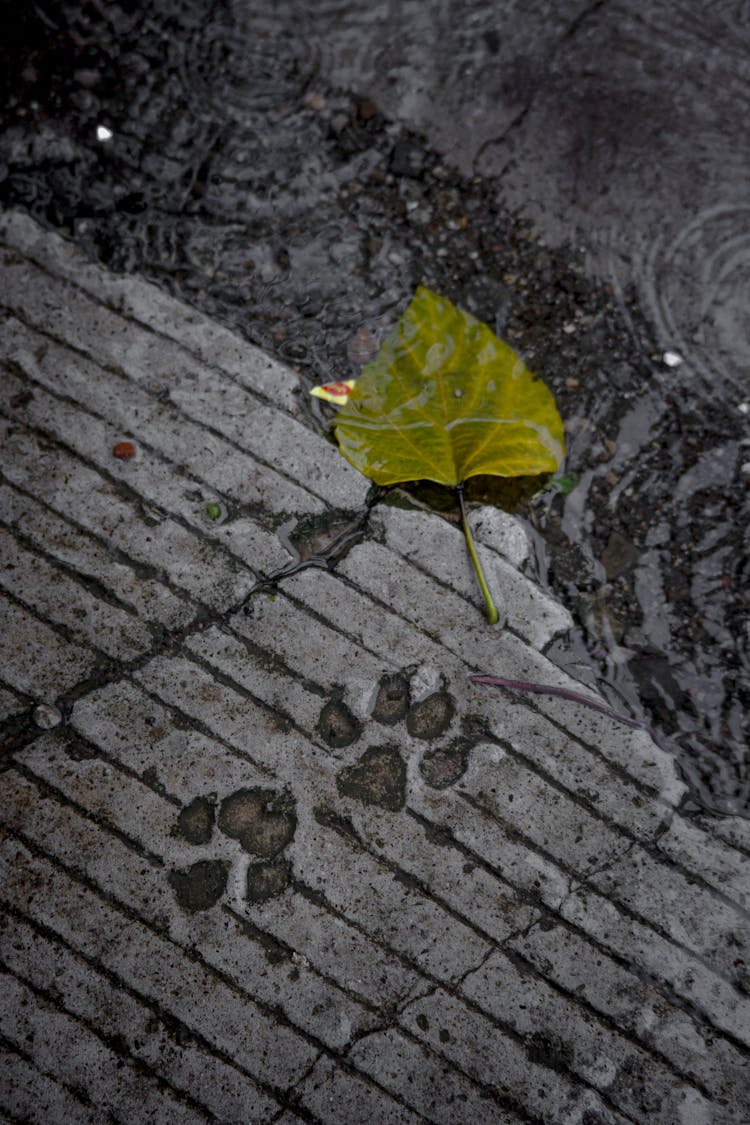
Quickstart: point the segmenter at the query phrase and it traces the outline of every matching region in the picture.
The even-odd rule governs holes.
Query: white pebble
[[[681,355],[674,351],[664,351],[662,358],[663,363],[668,367],[673,368],[683,364],[683,359]]]
[[[59,725],[62,721],[62,715],[58,708],[47,704],[40,704],[34,709],[33,716],[33,720],[37,727],[46,730],[52,729]]]

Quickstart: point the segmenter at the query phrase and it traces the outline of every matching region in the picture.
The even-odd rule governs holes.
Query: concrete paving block
[[[38,996],[20,981],[5,972],[0,977],[5,1001],[0,1018],[0,1033],[13,1044],[22,1047],[32,1041],[38,1066],[64,1084],[78,1087],[103,1111],[126,1115],[130,1121],[166,1125],[170,1122],[191,1125],[204,1121],[204,1116],[179,1101],[150,1077],[136,1070],[132,1062],[125,1061],[83,1025]]]
[[[101,366],[121,369],[137,382],[166,388],[170,400],[193,419],[214,419],[217,428],[249,452],[253,452],[275,466],[282,437],[285,454],[282,465],[293,479],[303,480],[311,491],[336,507],[359,508],[370,484],[343,460],[334,448],[296,421],[273,408],[264,407],[238,383],[213,371],[209,376],[193,357],[164,337],[133,329],[134,325],[69,285],[64,287],[30,264],[5,260],[1,272],[6,304],[38,328],[81,350]]]
[[[371,852],[394,865],[396,877],[413,879],[425,887],[436,900],[458,914],[480,933],[498,942],[503,942],[510,935],[525,929],[538,917],[537,912],[519,898],[512,888],[482,868],[473,865],[464,853],[445,839],[440,838],[439,829],[420,823],[412,817],[372,810],[354,802],[340,802],[341,812]]]
[[[179,708],[183,714],[200,722],[264,769],[285,776],[286,770],[298,767],[310,777],[313,772],[324,779],[325,774],[321,766],[313,768],[319,757],[303,736],[293,730],[277,716],[228,684],[216,681],[212,675],[197,664],[182,657],[157,657],[133,675],[147,690],[155,692],[166,704]]]
[[[145,620],[162,624],[169,629],[179,628],[192,618],[194,610],[164,585],[137,573],[136,568],[114,558],[104,545],[53,512],[31,496],[8,486],[0,486],[0,519],[27,543],[44,551],[47,556],[56,559],[85,578],[92,579],[104,591],[126,606],[132,608]]]
[[[7,916],[2,922],[6,966],[36,989],[56,995],[69,1014],[90,1026],[97,1026],[108,1041],[116,1038],[132,1055],[166,1082],[173,1090],[187,1094],[200,1108],[235,1125],[242,1125],[250,1112],[256,1120],[271,1118],[280,1108],[244,1075],[190,1036],[185,1027],[170,1028],[157,1007],[148,1004],[125,989],[117,978],[113,980],[57,940],[40,942],[41,934],[26,922]],[[49,1117],[49,1121],[66,1119]]]
[[[290,476],[293,480],[302,481],[307,489],[332,507],[355,511],[362,508],[370,483],[345,461],[334,447],[300,423],[271,407],[259,406],[246,391],[230,383],[218,384],[215,377],[203,376],[189,383],[185,381],[170,392],[170,401],[193,419],[209,418],[216,429],[243,449]]]
[[[423,664],[438,664],[446,658],[446,653],[438,641],[411,626],[388,607],[373,602],[363,590],[359,589],[355,578],[352,582],[345,581],[345,576],[340,566],[334,574],[318,569],[308,569],[284,581],[283,589],[291,598],[313,608],[333,627],[375,656],[387,662],[390,667],[402,669]],[[351,569],[356,577],[356,566]]]
[[[67,631],[85,646],[97,649],[116,659],[129,660],[146,651],[154,641],[151,631],[137,616],[92,594],[58,567],[24,547],[8,532],[0,527],[0,556],[4,559],[0,571],[0,586],[21,600],[37,614],[52,623],[64,626]]]
[[[720,1030],[727,1032],[746,1046],[750,1044],[750,1005],[731,983],[706,966],[689,951],[662,936],[657,930],[638,920],[622,914],[607,898],[590,890],[573,891],[560,905],[559,912],[564,919],[580,929],[610,952],[630,963],[638,965],[653,978],[668,985],[682,999],[690,1003]]]
[[[0,723],[26,710],[26,704],[20,696],[4,687],[0,687]]]
[[[64,639],[38,618],[23,608],[0,596],[0,631],[5,652],[2,674],[8,685],[40,702],[54,702],[56,698],[90,675],[96,668],[99,661],[95,655],[88,650]]]
[[[292,891],[259,905],[247,903],[243,905],[242,914],[255,926],[295,949],[298,963],[306,964],[337,982],[346,991],[361,998],[371,1005],[388,1008],[419,992],[425,980],[401,960],[330,908],[315,892],[305,887],[305,893]]]
[[[193,527],[200,540],[225,539],[227,529],[208,518],[206,505],[219,499],[209,489],[206,495],[172,465],[164,462],[156,451],[139,446],[140,452],[132,460],[122,461],[113,456],[113,451],[123,436],[123,430],[37,388],[33,400],[17,410],[9,410],[23,421],[57,438],[93,468],[123,485],[129,493],[134,493],[147,504],[154,505],[166,514]],[[240,551],[236,560],[215,551],[214,569],[219,575],[242,562],[260,572],[271,572],[288,563],[291,557],[276,536],[246,518],[245,536],[237,540]],[[0,401],[14,397],[13,392],[24,385],[9,378],[4,383]]]
[[[86,1105],[52,1077],[42,1073],[28,1060],[7,1047],[1,1047],[0,1052],[0,1106],[8,1113],[7,1122],[23,1121],[41,1125],[48,1125],[52,1122],[69,1122],[73,1125],[96,1125],[99,1115],[97,1110]]]
[[[72,802],[135,842],[147,853],[163,856],[170,853],[170,840],[176,817],[175,808],[141,782],[123,773],[105,761],[95,758],[82,759],[80,755],[72,756],[67,745],[57,735],[51,734],[39,739],[16,757],[30,773],[48,783]]]
[[[717,893],[697,885],[694,881],[636,847],[622,860],[611,864],[604,870],[591,876],[590,884],[615,902],[621,903],[638,916],[657,926],[679,945],[695,952],[741,988],[745,980],[744,966],[750,963],[750,928],[746,912],[722,900]]]
[[[344,689],[348,704],[354,708],[363,697],[369,702],[382,674],[396,668],[392,653],[386,663],[313,615],[317,605],[313,599],[308,608],[292,602],[285,594],[291,586],[311,575],[311,571],[301,573],[294,579],[286,579],[277,594],[270,596],[262,591],[254,595],[247,605],[248,613],[242,612],[229,619],[232,629],[263,649],[276,653],[291,670],[330,691],[340,688]],[[356,616],[352,613],[351,624],[356,626]],[[359,707],[360,717],[364,717]]]
[[[207,366],[215,365],[288,409],[295,408],[299,380],[291,370],[222,326],[176,300],[145,280],[113,275],[94,264],[69,242],[52,232],[43,229],[21,212],[8,212],[0,216],[0,237],[5,245],[13,247],[54,275],[74,284],[128,318],[188,349]]]
[[[372,514],[371,525],[375,533],[382,535],[385,543],[391,550],[409,560],[432,575],[482,612],[484,605],[461,528],[435,514],[382,506]],[[479,544],[478,550],[492,594],[503,620],[535,647],[541,649],[556,636],[572,628],[572,617],[560,604],[544,594],[539,588],[495,552]]]
[[[263,505],[264,510],[273,514],[312,513],[324,510],[324,505],[309,492],[255,459],[207,428],[211,418],[203,418],[203,425],[193,422],[165,401],[158,388],[141,387],[117,371],[104,369],[70,349],[64,348],[11,317],[4,325],[3,354],[22,368],[34,388],[40,386],[52,394],[73,400],[85,410],[107,421],[119,435],[131,436],[140,447],[146,446],[206,485],[206,501],[213,498],[211,490],[215,489],[244,505]]]
[[[107,835],[107,849],[102,848],[102,837],[95,822],[80,815],[71,803],[47,790],[43,784],[13,771],[5,775],[3,821],[8,829],[22,834],[31,844],[50,851],[57,862],[73,871],[82,873],[97,885],[105,895],[113,894],[121,901],[150,911],[163,907],[159,921],[164,922],[168,901],[163,872],[160,864],[138,853],[115,836]]]
[[[671,805],[654,800],[651,793],[626,777],[595,748],[570,738],[544,715],[525,704],[520,696],[509,692],[500,692],[505,707],[498,708],[498,700],[494,700],[492,706],[482,708],[489,729],[497,740],[531,769],[539,771],[585,803],[607,822],[619,825],[637,837],[652,840],[675,815]]]
[[[124,501],[117,487],[65,451],[47,448],[41,456],[33,434],[17,427],[12,434],[0,422],[0,434],[7,437],[0,450],[0,467],[10,481],[63,515],[75,512],[75,522],[124,555],[130,565],[145,566],[177,587],[217,608],[226,608],[239,602],[252,589],[255,579],[249,570],[238,574],[241,565],[227,556],[217,556],[216,548],[156,509],[141,509],[130,499]]]
[[[73,946],[94,957],[104,969],[112,971],[139,995],[156,1003],[210,1043],[213,1049],[263,1085],[283,1088],[303,1075],[319,1052],[308,1040],[266,1012],[243,990],[225,981],[196,957],[186,958],[183,950],[142,923],[136,922],[82,885],[77,885],[57,869],[57,878],[47,882],[42,894],[15,878],[6,863],[13,853],[9,847],[4,850],[7,891],[26,915],[41,920]],[[44,861],[27,862],[40,873],[50,871]],[[81,927],[81,908],[85,905],[87,925]]]
[[[319,890],[334,909],[418,969],[442,980],[456,979],[475,966],[489,950],[488,942],[406,880],[396,880],[389,869],[333,831],[307,821],[299,825],[289,852],[295,872],[312,890]]]
[[[403,560],[383,546],[372,540],[354,547],[336,571],[359,589],[395,611],[418,630],[475,667],[481,667],[504,646],[502,628],[489,626],[484,622],[480,606],[471,605],[463,598],[435,582],[429,575],[404,565]]]
[[[659,836],[657,849],[682,867],[698,874],[708,883],[738,906],[746,910],[750,907],[750,856],[731,847],[725,842],[720,842],[696,825],[682,817],[674,817],[667,831]]]
[[[528,968],[522,972],[509,957],[497,951],[462,983],[462,992],[476,1005],[511,1028],[528,1042],[536,1042],[549,1059],[600,1092],[625,1115],[670,1125],[680,1119],[686,1102],[710,1120],[711,1105],[698,1090],[676,1077],[670,1067],[583,1010],[576,1000],[566,998],[537,978],[530,997]]]
[[[368,1122],[382,1122],[386,1125],[418,1125],[424,1118],[390,1096],[388,1092],[369,1082],[364,1078],[335,1066],[329,1058],[321,1058],[310,1073],[294,1092],[294,1096],[304,1108],[314,1115],[316,1119],[329,1125],[364,1125]]]
[[[514,1114],[503,1109],[477,1085],[418,1043],[393,1029],[373,1034],[359,1041],[349,1053],[356,1065],[416,1110],[428,1121],[445,1125],[475,1122],[484,1125],[515,1125],[520,1119]]]
[[[517,1039],[497,1026],[486,1016],[468,1007],[458,999],[437,988],[432,994],[417,1000],[403,1010],[400,1017],[402,1025],[449,1062],[460,1067],[487,1090],[499,1093],[528,1118],[558,1125],[586,1122],[586,1113],[598,1114],[598,1120],[609,1125],[619,1125],[627,1119],[605,1105],[599,1095],[589,1087],[575,1084],[568,1075],[550,1065],[554,1060],[548,1047],[542,1047],[530,1057]]]
[[[197,796],[228,794],[244,786],[268,784],[269,772],[252,765],[247,758],[229,753],[220,743],[197,730],[188,729],[169,708],[157,702],[131,681],[120,681],[93,692],[75,703],[71,718],[71,727],[96,745],[106,749],[106,754],[156,788],[163,789],[186,806]]]
[[[570,891],[570,877],[549,857],[528,847],[521,838],[482,809],[468,802],[462,794],[462,783],[458,782],[455,793],[444,792],[437,796],[425,788],[421,793],[413,786],[410,796],[410,806],[439,831],[447,832],[481,861],[487,864],[509,884],[531,900],[556,909]]]
[[[720,840],[726,841],[750,857],[750,819],[739,817],[728,817],[712,818],[707,816],[697,817],[696,821],[707,835]]]
[[[289,954],[288,947],[293,944],[289,930],[270,928],[265,921],[263,907],[254,910],[243,900],[230,908],[177,919],[172,923],[171,936],[186,949],[194,948],[200,951],[207,963],[235,983],[236,987],[245,991],[251,981],[253,996],[271,1011],[282,1013],[289,1027],[334,1052],[344,1051],[351,1040],[377,1024],[380,1015],[363,1002],[362,993],[351,987],[343,972],[352,964],[349,960],[328,972],[308,954],[295,949]],[[243,923],[246,917],[252,924],[249,928]],[[346,949],[346,942],[341,942],[341,953]]]
[[[747,1056],[709,1024],[698,1021],[688,1007],[681,1008],[667,990],[659,990],[655,983],[636,971],[630,971],[580,934],[558,925],[533,927],[527,934],[513,939],[509,946],[527,962],[571,996],[584,999],[599,1013],[616,1024],[671,1064],[677,1074],[700,1084],[733,1112],[732,1106],[740,1117],[750,1117],[750,1087],[747,1082]]]
[[[423,663],[438,667],[449,667],[461,684],[461,694],[473,711],[490,717],[497,715],[500,726],[512,720],[511,707],[526,708],[524,700],[506,701],[506,693],[467,683],[464,677],[480,665],[474,656],[446,650],[426,626],[432,608],[441,601],[437,595],[420,610],[420,596],[424,602],[425,576],[410,577],[404,568],[396,568],[386,581],[380,571],[392,566],[392,559],[379,544],[366,543],[352,551],[337,573],[350,578],[345,584],[336,576],[317,570],[307,570],[284,581],[285,592],[322,612],[329,622],[370,652],[390,661],[398,652],[401,668]],[[598,752],[673,807],[687,791],[671,756],[663,752],[643,731],[631,730],[576,703],[566,703],[566,711],[561,710],[561,700],[534,695],[533,707],[561,725],[561,738],[574,737]],[[484,627],[486,634],[462,627],[459,633],[464,640],[477,638],[477,647],[488,643],[486,636],[492,636],[492,662],[486,670],[498,672],[513,670],[514,676],[581,690],[581,686],[514,636]],[[380,587],[392,609],[378,603],[376,609],[361,585]],[[367,554],[354,555],[367,549]]]
[[[188,639],[185,645],[192,653],[208,662],[269,707],[288,716],[309,732],[314,731],[327,698],[322,692],[313,692],[296,677],[273,665],[266,654],[257,654],[238,637],[214,627]]]
[[[511,754],[506,754],[499,760],[492,757],[492,748],[480,745],[470,757],[468,768],[462,780],[461,791],[506,827],[510,834],[523,839],[571,873],[580,875],[617,858],[630,847],[630,840],[613,831],[604,821],[591,815],[588,810],[524,765]]]
[[[24,763],[107,824],[131,837],[138,846],[156,849],[165,862],[184,867],[197,860],[219,859],[239,867],[240,891],[234,908],[249,917],[262,932],[266,927],[263,908],[253,911],[246,902],[242,877],[246,866],[234,853],[235,849],[222,847],[222,837],[213,832],[213,842],[200,850],[175,840],[179,810],[142,785],[124,776],[109,782],[113,771],[101,762],[86,762],[82,777],[72,777],[63,752],[56,754],[49,745],[35,755],[25,752]],[[243,939],[235,920],[218,922],[213,916],[193,917],[188,925],[185,916],[178,913],[171,921],[171,935],[186,947],[205,948],[211,964],[225,972],[231,968],[235,981],[259,977],[258,995],[268,1002],[282,1006],[299,1026],[307,1029],[312,1017],[317,1038],[341,1048],[368,1017],[344,995],[318,980],[313,980],[307,971],[294,970],[293,978],[280,966],[277,970],[266,965],[264,951]],[[378,983],[372,995],[381,1001],[384,975],[389,971],[378,951],[371,948],[364,953],[370,973],[373,960],[379,964]],[[344,981],[344,987],[350,989],[352,975],[360,966],[349,957],[333,965],[335,979]],[[153,905],[126,898],[127,902],[157,919],[165,914],[162,903],[154,913]],[[288,945],[294,927],[278,926],[272,932]],[[212,771],[222,785],[226,785],[220,759]],[[407,990],[402,973],[397,973],[400,995]],[[248,962],[248,949],[255,949],[255,962]],[[348,943],[339,939],[339,957]],[[162,893],[168,897],[166,874]],[[363,944],[354,934],[354,945],[358,948]],[[122,810],[131,807],[129,822]]]
[[[530,553],[530,545],[528,535],[520,520],[506,512],[490,506],[482,506],[468,512],[468,519],[475,539],[503,557],[518,570],[528,558]]]
[[[632,729],[579,703],[539,694],[525,704],[539,711],[558,726],[563,738],[572,738],[600,754],[618,770],[628,774],[670,808],[677,807],[687,791],[687,787],[680,777],[673,757],[658,746],[645,731]],[[604,703],[594,691],[560,672],[545,658],[526,650],[514,636],[506,635],[505,639],[504,668],[517,670],[519,678],[566,687]],[[492,689],[476,684],[466,687],[471,698],[477,700]],[[502,665],[491,670],[503,676]]]
[[[32,1100],[33,1083],[61,1120],[99,1120],[116,1103],[118,1118],[342,1121],[466,1120],[734,1125],[748,1116],[743,1052],[750,1041],[744,928],[749,835],[742,821],[687,817],[679,805],[686,791],[672,760],[648,737],[572,701],[471,686],[467,674],[478,669],[588,692],[538,651],[570,618],[518,568],[529,560],[530,541],[521,522],[486,508],[470,513],[489,568],[510,593],[511,630],[486,626],[460,533],[429,512],[375,509],[369,535],[331,572],[316,565],[278,578],[276,588],[256,586],[256,577],[291,562],[287,536],[298,517],[362,512],[369,486],[304,419],[297,376],[137,278],[114,278],[23,217],[0,217],[0,281],[11,316],[0,351],[6,362],[0,425],[0,544],[11,564],[0,708],[30,710],[33,701],[75,691],[73,713],[11,754],[3,780],[0,896],[8,907],[5,968],[33,998],[26,1012],[3,1015],[24,1039],[0,1064],[0,1089],[12,1073],[21,1100],[0,1102],[0,1115],[43,1120]],[[47,1033],[69,1023],[77,1041],[69,1057],[86,1061],[89,1094],[79,1096]],[[141,447],[131,461],[112,457],[116,437]],[[128,1081],[145,1066],[148,1104]],[[220,499],[229,518],[211,522],[205,508]],[[24,1038],[32,1024],[46,1027],[37,1044]]]

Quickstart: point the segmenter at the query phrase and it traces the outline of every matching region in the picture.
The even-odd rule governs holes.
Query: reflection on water
[[[350,377],[422,280],[496,328],[548,381],[568,422],[568,466],[580,483],[531,502],[529,523],[544,538],[538,568],[577,615],[580,631],[557,654],[572,667],[598,665],[613,695],[646,712],[681,758],[703,802],[721,809],[749,811],[748,779],[750,454],[747,202],[747,148],[734,137],[748,79],[747,20],[737,19],[741,4],[618,6],[615,19],[609,5],[406,0],[402,3],[170,0],[160,4],[64,1],[22,5],[6,46],[0,78],[6,85],[0,148],[0,197],[65,230],[114,269],[140,270],[300,368],[310,384]],[[323,422],[326,407],[309,406],[311,425]],[[537,228],[507,209],[520,206]]]

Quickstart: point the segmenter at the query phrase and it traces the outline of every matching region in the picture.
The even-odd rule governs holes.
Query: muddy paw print
[[[456,705],[449,693],[440,687],[412,702],[411,681],[406,673],[387,674],[381,679],[370,717],[382,726],[395,727],[403,723],[410,737],[430,744],[419,760],[418,768],[425,782],[434,789],[444,789],[458,781],[467,768],[470,749],[476,739],[462,734],[446,739],[454,721]],[[335,778],[340,795],[396,812],[405,806],[406,798],[407,765],[395,740],[369,746],[354,763],[341,769]],[[338,696],[324,706],[318,722],[318,732],[333,750],[345,747],[357,740],[362,732],[362,725]]]
[[[287,887],[290,877],[289,866],[282,854],[293,838],[297,824],[293,798],[288,793],[260,787],[238,789],[221,800],[217,812],[215,795],[197,797],[181,810],[177,820],[176,834],[191,844],[204,845],[211,841],[215,825],[225,837],[238,841],[243,850],[253,857],[246,872],[246,897],[252,903],[263,902],[282,893]],[[200,860],[187,867],[173,870],[169,875],[169,881],[179,905],[188,912],[204,911],[216,904],[226,890],[231,865],[228,860]]]

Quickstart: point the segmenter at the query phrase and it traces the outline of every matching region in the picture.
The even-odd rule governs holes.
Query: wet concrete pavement
[[[502,1122],[739,1124],[749,1120],[748,819],[706,816],[705,807],[748,815],[748,639],[748,150],[744,139],[750,26],[745,5],[585,3],[276,4],[171,0],[157,6],[64,2],[19,8],[1,54],[0,202],[9,208],[0,220],[2,645],[3,780],[0,1119],[12,1121]],[[380,505],[333,570],[312,566],[269,584],[290,563],[294,527],[321,537],[363,515],[368,488],[324,438],[328,418],[307,399],[311,383],[356,375],[360,332],[382,335],[422,280],[489,322],[546,378],[566,421],[573,492],[546,494],[516,519],[486,508],[472,516],[509,628],[488,630],[460,534],[435,512]],[[565,700],[504,695],[466,683],[476,669],[607,693],[608,702],[654,722],[660,743]]]
[[[643,733],[559,699],[510,697],[466,682],[476,668],[576,687],[542,652],[571,626],[571,615],[524,573],[530,546],[522,524],[489,508],[473,515],[490,579],[503,596],[507,628],[487,628],[459,530],[432,512],[377,506],[364,537],[332,571],[314,566],[263,586],[290,562],[288,521],[362,509],[368,484],[306,423],[298,375],[221,326],[138,279],[109,274],[19,213],[0,222],[2,291],[6,310],[2,346],[3,709],[6,716],[2,809],[2,969],[0,1111],[10,1122],[360,1122],[741,1123],[749,1116],[748,821],[687,817],[676,763]]]
[[[749,31],[745,4],[726,1],[711,6],[619,3],[505,4],[476,0],[368,4],[170,0],[158,6],[66,3],[23,7],[3,47],[0,203],[22,207],[115,270],[137,271],[296,368],[307,385],[357,373],[351,343],[363,327],[379,336],[423,281],[494,326],[552,386],[568,429],[568,469],[579,481],[569,496],[551,494],[524,514],[535,537],[537,573],[574,615],[574,628],[553,656],[576,675],[593,678],[658,729],[661,741],[677,755],[698,807],[746,815],[750,804],[750,636],[747,631],[750,515],[746,296],[748,151],[744,126]],[[312,410],[306,420],[321,433],[328,419]]]

